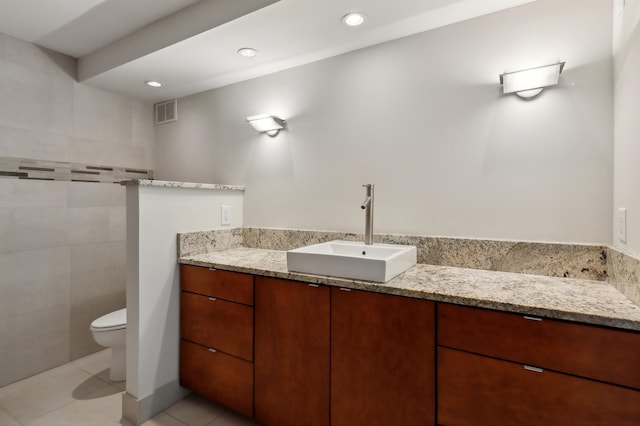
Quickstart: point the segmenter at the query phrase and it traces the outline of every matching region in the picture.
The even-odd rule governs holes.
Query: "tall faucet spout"
[[[363,209],[365,209],[370,205],[371,201],[371,197],[369,196],[368,195],[362,204],[361,207]]]
[[[366,197],[364,201],[360,207],[365,210],[365,241],[364,241],[366,245],[373,245],[373,216],[374,194],[374,184],[366,184],[362,186],[366,188]]]

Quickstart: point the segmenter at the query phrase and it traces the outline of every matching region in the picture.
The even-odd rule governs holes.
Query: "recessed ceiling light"
[[[152,87],[157,88],[162,86],[162,83],[161,83],[157,81],[146,81],[145,84]]]
[[[358,12],[353,12],[343,16],[342,21],[345,25],[350,26],[357,26],[362,25],[365,21],[366,17],[367,16],[362,13]]]
[[[246,47],[238,50],[237,53],[245,57],[254,57],[257,55],[257,51],[255,49],[251,48],[246,48]]]

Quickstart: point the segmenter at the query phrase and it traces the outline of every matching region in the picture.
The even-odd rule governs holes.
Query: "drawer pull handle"
[[[348,292],[352,290],[348,288],[341,288],[343,287],[339,288],[340,291],[344,291]]]
[[[217,351],[217,350],[212,348],[208,348],[208,351],[214,353],[218,352]]]
[[[211,270],[209,271],[215,271],[218,269],[211,267],[207,269]]]
[[[541,368],[525,365],[524,364],[524,369],[530,371],[540,373],[542,373],[544,370]]]
[[[316,288],[320,286],[317,284],[313,284],[309,283],[308,285],[309,287],[313,287]]]
[[[207,298],[211,301],[215,301],[218,299],[214,297],[209,297]]]
[[[524,319],[534,321],[542,321],[542,318],[540,318],[529,316],[523,316]]]

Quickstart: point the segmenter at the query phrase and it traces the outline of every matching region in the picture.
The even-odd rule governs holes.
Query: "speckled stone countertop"
[[[286,251],[256,249],[243,247],[179,258],[179,263],[215,268],[252,274],[348,288],[364,290],[498,310],[640,331],[640,308],[612,286],[603,281],[550,277],[526,274],[480,270],[419,264],[386,283],[379,283],[288,272],[286,265]]]
[[[167,181],[147,179],[138,179],[136,180],[130,180],[121,182],[122,185],[130,185],[147,186],[176,188],[199,189],[225,190],[238,191],[244,191],[246,187],[235,185],[212,184],[202,183],[183,182],[173,181]]]

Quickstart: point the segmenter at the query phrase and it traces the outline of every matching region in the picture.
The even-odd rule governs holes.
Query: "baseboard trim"
[[[189,395],[190,391],[180,386],[177,379],[164,385],[151,394],[143,398],[139,399],[126,392],[123,393],[122,410],[122,418],[133,425],[138,426],[174,404]]]

